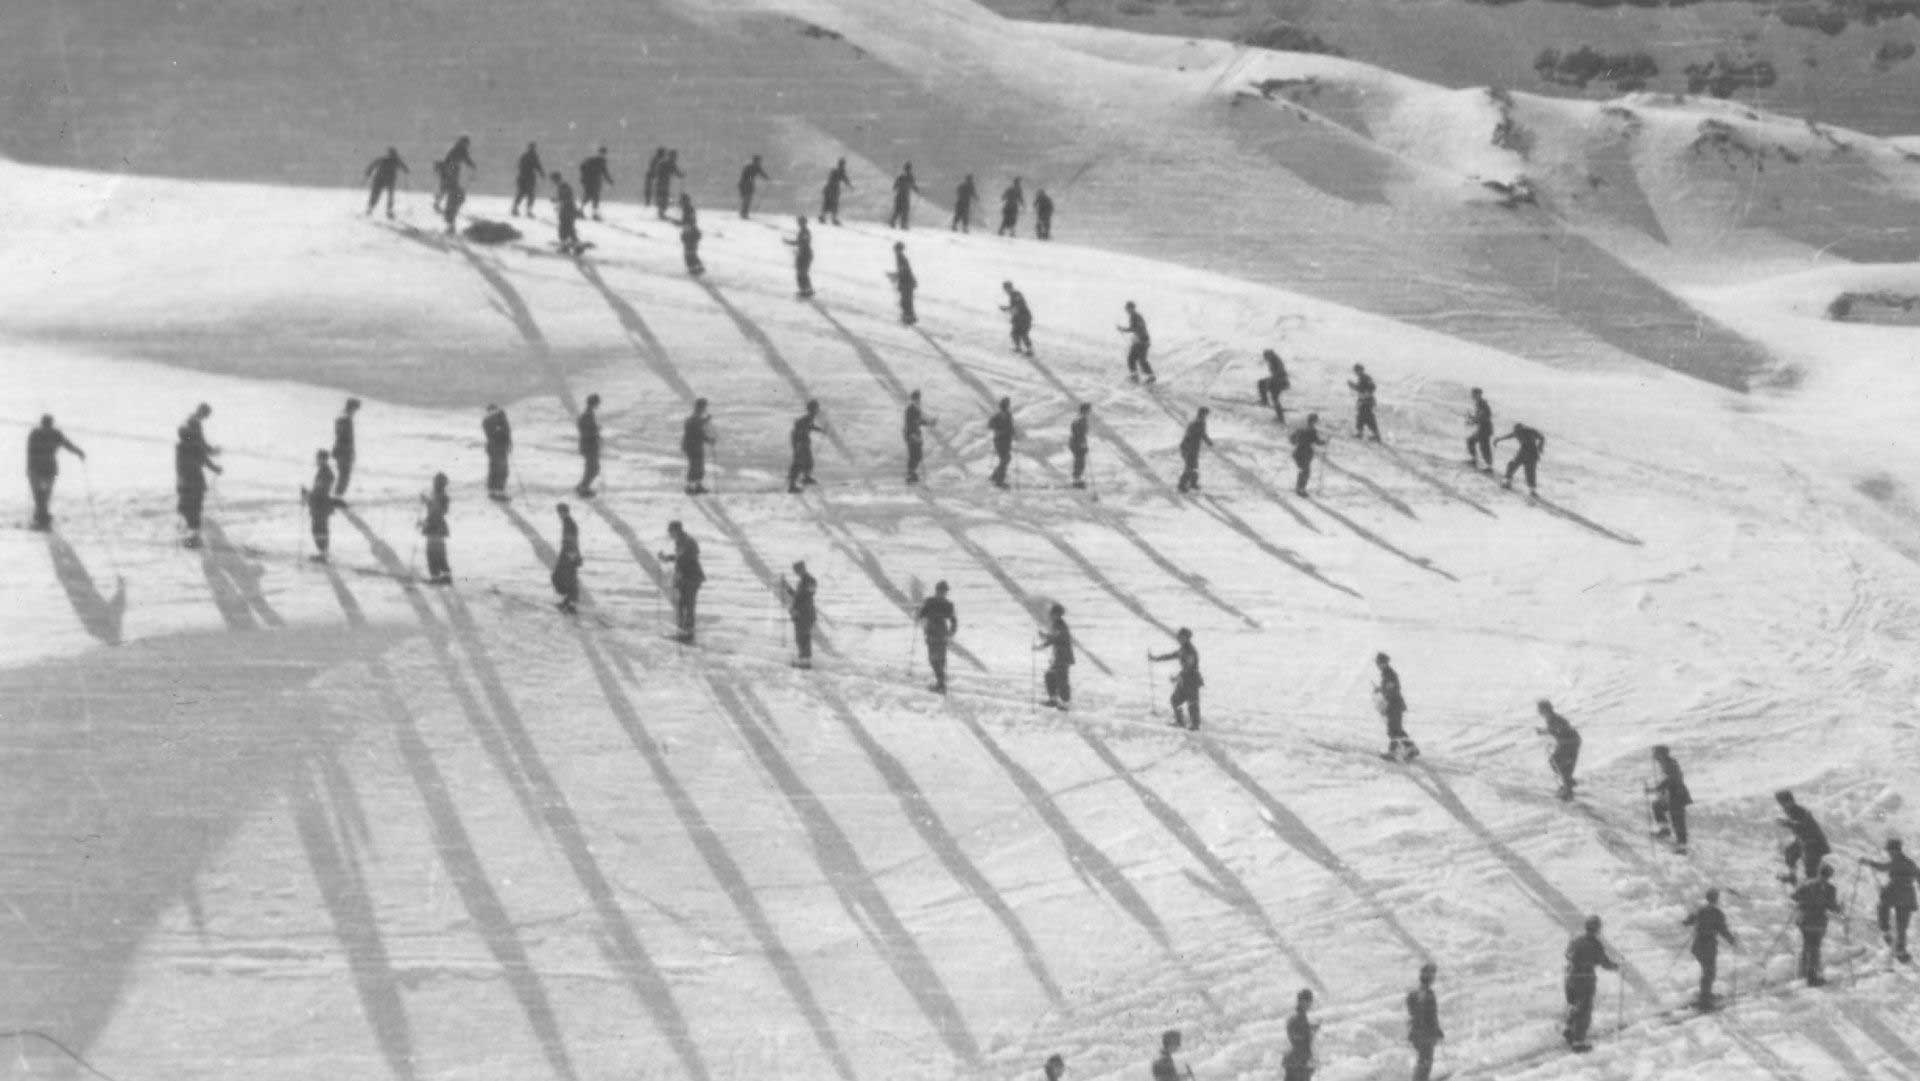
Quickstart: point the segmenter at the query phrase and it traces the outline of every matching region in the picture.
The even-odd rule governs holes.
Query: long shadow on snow
[[[647,731],[636,708],[621,687],[617,675],[586,628],[576,628],[577,640],[611,713],[645,761],[654,780],[713,877],[748,928],[782,986],[843,1081],[854,1081],[855,1073],[825,1013],[758,900],[755,890],[667,762],[666,752]]]
[[[200,552],[203,573],[215,602],[230,630],[241,631],[258,630],[260,622],[276,628],[285,627],[285,622],[266,600],[260,586],[265,573],[264,567],[250,559],[244,551],[234,546],[215,520],[207,517],[202,524],[205,540]]]
[[[1324,994],[1327,987],[1301,953],[1286,941],[1244,881],[1212,851],[1206,842],[1186,819],[1147,785],[1098,737],[1081,727],[1076,733],[1156,819],[1212,876],[1223,899],[1235,910],[1252,922],[1310,985]]]
[[[966,889],[998,920],[1019,950],[1030,973],[1056,1009],[1064,1004],[1064,995],[1046,967],[1043,953],[1015,912],[969,857],[958,839],[948,830],[930,801],[904,765],[869,732],[843,698],[823,682],[813,682],[809,690],[824,701],[862,749],[900,803],[903,814],[952,878]]]
[[[1487,517],[1499,517],[1491,508],[1467,496],[1456,488],[1439,479],[1412,466],[1398,449],[1377,443],[1376,448],[1404,472],[1428,485],[1445,496],[1470,508]]]
[[[1840,1006],[1841,1013],[1874,1043],[1916,1075],[1920,1077],[1920,1051],[1902,1039],[1867,1003],[1855,1000],[1843,1000]],[[1867,1076],[1863,1071],[1851,1075],[1857,1077]]]
[[[116,592],[110,600],[102,595],[75,549],[57,532],[49,530],[46,534],[47,545],[55,573],[77,617],[88,634],[109,647],[122,644],[127,597],[124,577],[115,576]]]
[[[1417,568],[1457,583],[1459,578],[1435,564],[1430,557],[1415,556],[1399,548],[1328,505],[1323,501],[1316,501],[1314,505],[1316,509],[1337,521],[1358,537]]]
[[[586,500],[588,507],[596,513],[622,541],[636,564],[643,570],[658,589],[664,594],[667,588],[667,578],[660,562],[641,542],[635,530],[609,507],[604,499]]]
[[[715,285],[703,279],[695,279],[695,283],[714,301],[737,327],[741,334],[758,347],[769,366],[789,384],[800,401],[814,400],[815,396],[802,378],[781,353],[769,335],[756,323],[728,301]],[[840,438],[836,427],[829,426],[825,434],[827,439],[850,461],[858,460],[851,448]]]
[[[1252,797],[1264,812],[1262,817],[1281,841],[1333,874],[1348,890],[1365,903],[1394,936],[1423,962],[1432,960],[1431,954],[1405,928],[1387,905],[1380,900],[1378,889],[1350,867],[1314,832],[1212,740],[1198,737],[1191,742],[1224,773]]]
[[[808,835],[814,857],[850,919],[863,932],[955,1056],[970,1068],[980,1066],[980,1050],[963,1016],[928,958],[889,904],[850,839],[836,823],[824,802],[808,787],[761,725],[772,721],[766,707],[748,683],[735,687],[727,679],[708,677],[713,698],[730,717],[753,755],[786,799]]]
[[[716,501],[709,499],[696,499],[693,504],[729,541],[775,602],[785,609],[786,601],[782,587],[783,576],[776,574],[754,546],[747,534],[721,507]],[[835,656],[838,652],[825,632],[816,629],[813,636],[824,653]]]
[[[904,408],[908,400],[909,390],[871,345],[857,336],[816,300],[809,299],[808,303],[823,320],[828,323],[853,351],[874,378],[890,391],[898,405]],[[947,452],[954,465],[966,476],[969,472],[958,450],[943,430],[935,427],[934,438]]]
[[[1362,474],[1333,463],[1329,457],[1323,455],[1319,460],[1320,467],[1330,473],[1347,478],[1368,491],[1396,512],[1409,519],[1418,521],[1418,516],[1409,505],[1395,496],[1383,486]]]
[[[574,264],[579,273],[600,295],[635,343],[637,354],[655,375],[679,396],[684,404],[691,405],[697,396],[672,360],[671,355],[634,307],[607,285],[597,268],[585,260],[575,260]]]
[[[1363,594],[1323,575],[1314,563],[1290,549],[1281,547],[1268,540],[1248,523],[1229,510],[1213,495],[1197,494],[1193,504],[1266,554],[1293,570],[1330,589],[1359,600]]]
[[[816,489],[821,514],[816,517],[816,522],[828,540],[843,556],[856,565],[876,588],[899,608],[905,618],[912,621],[925,597],[911,596],[888,577],[878,558],[854,537],[844,518],[824,493]],[[951,652],[965,661],[978,672],[988,671],[979,659],[962,645],[956,642],[950,645]]]
[[[1617,532],[1592,521],[1567,508],[1562,507],[1543,497],[1534,496],[1534,504],[1553,516],[1570,522],[1605,538],[1628,546],[1643,547],[1644,542],[1628,534]]]

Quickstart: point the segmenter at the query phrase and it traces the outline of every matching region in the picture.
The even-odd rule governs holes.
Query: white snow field
[[[469,125],[494,184],[527,136],[393,102],[415,182],[390,224],[344,186],[211,182],[241,169],[201,146],[152,166],[172,178],[0,163],[0,418],[15,435],[49,411],[90,457],[64,459],[53,534],[0,531],[8,614],[0,666],[0,1022],[13,1075],[82,1077],[56,1039],[115,1081],[277,1078],[841,1079],[1030,1077],[1056,1051],[1076,1078],[1144,1078],[1162,1028],[1180,1027],[1198,1081],[1277,1077],[1295,991],[1316,990],[1325,1081],[1406,1076],[1403,996],[1422,961],[1440,964],[1444,1073],[1485,1078],[1897,1079],[1920,1076],[1916,975],[1887,962],[1853,858],[1915,828],[1920,433],[1909,238],[1920,168],[1903,144],[1695,100],[1556,101],[1440,87],[1342,60],[1004,21],[962,0],[774,0],[619,9],[661,78],[809,49],[858,49],[863,73],[818,113],[674,85],[683,107],[739,138],[701,163],[704,279],[685,275],[674,228],[633,203],[644,135],[616,147],[620,184],[583,260],[552,252],[550,209],[505,247],[444,237],[418,187],[449,132]],[[1832,835],[1851,920],[1831,934],[1827,989],[1793,981],[1771,794],[1791,786]],[[197,112],[219,95],[126,65],[117,92],[54,103],[94,124],[180,107],[170,139],[274,145],[286,134]],[[577,621],[554,612],[546,570],[576,471],[572,414],[597,391],[609,439],[603,495],[580,509],[587,597]],[[1462,419],[1470,386],[1549,437],[1537,505],[1465,467]],[[335,519],[332,565],[310,565],[299,490],[346,394],[364,399],[351,510]],[[1595,1052],[1571,1057],[1558,1042],[1562,947],[1589,912],[1628,964],[1602,983]],[[203,551],[178,547],[168,454],[174,428],[202,400],[221,456]],[[1253,398],[1262,347],[1290,362],[1289,420],[1315,409],[1336,439],[1311,499],[1295,498],[1283,429]],[[1680,917],[1717,884],[1743,948],[1722,959],[1727,1010],[1694,1018]],[[844,229],[816,225],[815,301],[795,300],[785,237],[839,154],[855,158],[858,202]],[[704,545],[701,645],[667,641],[658,555],[676,518]],[[1691,856],[1649,841],[1643,791],[1654,743],[1672,745],[1697,798]],[[1049,603],[1064,603],[1081,646],[1071,713],[1038,709],[1033,632]],[[907,613],[944,578],[962,619],[950,697],[931,696]],[[1061,198],[1056,242],[993,237],[993,201],[1014,162]],[[418,586],[417,496],[436,469],[453,476],[453,589]],[[466,36],[500,6],[339,14],[393,31],[394,55]],[[818,667],[794,671],[775,588],[797,558],[821,579]],[[1201,734],[1168,728],[1161,652],[1192,627],[1207,676]],[[1556,800],[1532,709],[1546,696],[1584,732],[1580,801]],[[1389,764],[1369,685],[1381,649],[1405,678],[1419,763]],[[698,395],[717,417],[712,497],[682,497],[679,422]],[[516,425],[514,501],[483,498],[479,414],[500,402]],[[786,427],[809,397],[824,403],[818,489],[785,495]],[[937,418],[924,488],[901,485],[900,410],[914,388]],[[929,195],[905,237],[875,223],[893,160],[913,156]],[[985,415],[1007,395],[1022,429],[1013,491],[992,490]],[[735,217],[726,193],[758,136],[780,183],[751,222]],[[1118,323],[1132,298],[1153,327],[1156,388],[1125,383]],[[1359,361],[1380,380],[1385,445],[1355,443],[1345,379]],[[1175,495],[1180,429],[1200,405],[1214,410],[1200,496]],[[1065,426],[1079,400],[1096,406],[1092,491],[1066,489]],[[986,229],[949,233],[943,199],[963,166],[980,172]],[[903,238],[921,281],[919,327],[902,327],[885,274]],[[1032,301],[1037,358],[1007,349],[1001,281]],[[357,143],[317,122],[355,166],[391,142],[364,111]],[[286,82],[321,94],[327,67],[289,44]],[[468,217],[508,221],[498,188],[480,190]],[[73,7],[68,31],[99,34],[107,6]],[[538,93],[559,127],[568,71]],[[527,35],[591,32],[517,15]]]

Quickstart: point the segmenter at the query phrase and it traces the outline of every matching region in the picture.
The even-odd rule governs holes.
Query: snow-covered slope
[[[580,262],[529,243],[496,248],[442,238],[417,195],[394,224],[361,218],[355,191],[148,179],[6,165],[10,229],[0,239],[0,383],[10,425],[53,412],[90,457],[65,465],[56,535],[5,532],[6,912],[0,1015],[68,1042],[117,1079],[284,1076],[1013,1077],[1059,1050],[1080,1077],[1139,1077],[1162,1028],[1183,1027],[1199,1078],[1272,1076],[1295,989],[1321,992],[1323,1078],[1389,1077],[1406,1068],[1399,997],[1422,959],[1441,964],[1449,1066],[1484,1077],[1906,1077],[1920,1065],[1911,973],[1884,973],[1859,920],[1833,943],[1844,988],[1790,990],[1769,812],[1776,787],[1797,788],[1850,856],[1912,826],[1915,578],[1903,328],[1828,320],[1832,298],[1906,289],[1902,268],[1840,265],[1846,224],[1908,199],[1895,146],[1812,154],[1813,130],[1650,98],[1601,107],[1444,90],[1343,61],[1180,55],[1186,44],[1072,31],[1044,41],[965,4],[781,3],[781,14],[832,29],[915,94],[888,114],[916,160],[993,160],[979,128],[907,125],[921,101],[1023,132],[1037,109],[1077,144],[1119,151],[1066,190],[1059,243],[911,232],[923,322],[900,327],[885,277],[894,235],[864,218],[817,233],[817,303],[794,301],[780,216],[744,221],[704,198],[706,279],[686,278],[671,228],[616,202]],[[1345,432],[1353,362],[1381,379],[1386,448],[1339,441],[1312,500],[1294,498],[1281,428],[1251,400],[1260,348],[1286,353],[1302,410]],[[589,605],[577,625],[547,607],[554,502],[575,482],[571,414],[590,391],[606,400],[607,490],[582,517]],[[1559,949],[1589,911],[1633,963],[1592,1058],[1555,1054]],[[327,569],[306,564],[298,489],[344,393],[363,397],[359,475]],[[1747,952],[1729,963],[1735,1008],[1684,1024],[1662,1015],[1689,989],[1677,918],[1710,883],[1724,887]],[[1458,464],[1467,386],[1551,438],[1537,506]],[[1763,191],[1793,169],[1721,160],[1725,141],[1789,148],[1810,171],[1864,160],[1842,221],[1728,201],[1715,169]],[[204,553],[175,548],[166,450],[173,426],[200,400],[224,454]],[[710,578],[700,650],[663,641],[657,553],[674,518],[703,540]],[[1640,786],[1656,742],[1673,745],[1700,800],[1691,858],[1647,846]],[[906,611],[938,579],[952,583],[963,625],[951,699],[928,696]],[[436,469],[455,477],[455,591],[413,585],[415,496]],[[1071,715],[1033,708],[1036,614],[1063,602],[1083,645]],[[1204,736],[1166,729],[1161,677],[1143,658],[1193,627],[1208,673]],[[821,577],[824,644],[814,673],[791,671],[774,586],[795,558]],[[1423,765],[1382,763],[1368,679],[1382,649],[1406,678]],[[1585,730],[1583,804],[1554,801],[1531,714],[1547,696]],[[511,410],[524,486],[506,508],[480,498],[479,407]],[[695,395],[713,401],[718,498],[679,496],[678,421]],[[782,495],[786,426],[808,397],[825,404],[819,490]],[[924,492],[901,487],[898,411],[913,388],[940,420]],[[985,412],[1007,395],[1024,432],[1015,492],[989,489]],[[1158,388],[1124,384],[1115,325],[1128,298],[1152,321]],[[1181,426],[1203,404],[1215,410],[1202,497],[1172,493]],[[1097,406],[1093,493],[1064,490],[1065,426],[1077,400]],[[770,52],[719,5],[673,15],[689,41]],[[1796,378],[1747,395],[1674,373],[1706,357]],[[1012,279],[1037,311],[1036,360],[1010,355],[997,306]],[[819,157],[837,152],[831,117],[801,111],[781,122]],[[1326,275],[1275,286],[1312,262],[1336,264],[1356,305],[1329,302]],[[1487,142],[1504,108],[1535,136],[1526,155]],[[1526,178],[1540,205],[1505,209],[1480,182]],[[1498,322],[1513,352],[1433,329]],[[1200,178],[1186,222],[1167,220],[1166,186]],[[31,1041],[18,1059],[36,1073],[74,1068]],[[499,220],[506,200],[483,191],[468,212]],[[1315,78],[1261,99],[1252,82]]]

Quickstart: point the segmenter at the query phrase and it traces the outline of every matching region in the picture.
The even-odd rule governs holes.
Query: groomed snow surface
[[[1888,966],[1851,859],[1912,828],[1917,664],[1910,329],[1827,320],[1835,295],[1920,289],[1906,267],[1804,261],[1825,211],[1755,223],[1692,143],[1714,108],[1668,101],[1513,104],[1537,138],[1510,161],[1483,142],[1500,103],[1317,57],[1221,56],[1254,75],[1172,64],[1145,39],[1060,30],[1022,43],[1114,70],[1072,95],[1189,93],[1161,110],[1276,108],[1368,161],[1394,159],[1385,198],[1463,222],[1491,214],[1481,180],[1533,177],[1548,206],[1515,210],[1635,272],[1640,287],[1769,358],[1751,394],[1721,388],[1618,347],[1544,361],[1434,329],[1472,308],[1413,323],[1252,280],[1093,247],[951,234],[932,204],[904,237],[921,283],[919,326],[901,326],[886,277],[896,234],[865,218],[816,228],[815,301],[793,298],[790,200],[746,220],[703,205],[705,278],[683,273],[675,228],[628,202],[610,204],[583,260],[552,252],[550,209],[506,247],[446,238],[419,193],[388,223],[351,191],[145,179],[0,165],[9,229],[0,239],[0,399],[15,435],[49,411],[90,457],[63,459],[54,533],[0,532],[6,594],[0,1021],[56,1037],[117,1081],[235,1078],[995,1078],[1033,1075],[1057,1051],[1075,1078],[1142,1078],[1164,1028],[1178,1027],[1199,1080],[1277,1077],[1294,993],[1317,991],[1322,1079],[1405,1076],[1403,995],[1423,961],[1441,965],[1442,1072],[1496,1078],[1906,1078],[1920,1076],[1915,974]],[[1794,788],[1832,835],[1852,921],[1830,935],[1829,989],[1793,982],[1771,793]],[[1470,386],[1549,437],[1537,505],[1464,467],[1462,419]],[[329,566],[311,565],[299,490],[346,394],[360,396],[360,458]],[[1601,913],[1626,973],[1603,981],[1592,1055],[1560,1051],[1560,951],[1586,914]],[[220,460],[203,551],[177,545],[169,453],[174,427],[203,400]],[[1282,428],[1252,395],[1264,346],[1289,359],[1289,421],[1316,409],[1335,440],[1311,499],[1295,498]],[[1717,884],[1743,948],[1722,961],[1728,1010],[1694,1019],[1680,918]],[[708,573],[697,649],[668,641],[658,555],[676,518],[702,542]],[[1697,798],[1691,856],[1649,842],[1642,788],[1654,743],[1671,745]],[[1064,603],[1081,647],[1072,713],[1038,709],[1034,629],[1050,603]],[[942,578],[961,613],[951,696],[933,697],[907,613]],[[418,586],[417,496],[438,469],[453,476],[453,589]],[[1207,677],[1201,735],[1167,728],[1165,668],[1145,661],[1192,627]],[[821,579],[818,667],[792,670],[777,579],[799,558]],[[1584,732],[1581,801],[1555,800],[1532,705],[1547,697]],[[1368,688],[1382,649],[1405,679],[1419,764],[1389,764]],[[555,613],[547,579],[562,498],[581,520],[587,597],[578,620]],[[879,4],[790,2],[883,57],[912,31]],[[485,403],[504,404],[516,429],[514,501],[486,501],[478,424]],[[680,420],[698,395],[716,416],[711,498],[681,496]],[[817,489],[785,495],[786,428],[809,397],[824,403]],[[608,441],[601,498],[575,500],[574,412],[598,392]],[[924,488],[904,487],[899,411],[914,388],[935,418]],[[1021,430],[1013,491],[990,488],[986,413],[1007,395]],[[1122,379],[1121,306],[1135,299],[1153,328],[1156,388]],[[1855,194],[1882,210],[1909,199],[1894,144],[1872,143]],[[1181,428],[1200,405],[1214,410],[1200,496],[1174,494]],[[1384,446],[1355,443],[1346,380],[1357,361],[1380,379]],[[1095,405],[1094,488],[1066,489],[1066,426],[1078,401]],[[1233,97],[1249,79],[1311,76],[1340,108]],[[1033,360],[1007,349],[1000,282],[1020,285],[1037,315]],[[36,1037],[6,1051],[20,1075],[77,1077],[81,1068]],[[1798,121],[1725,116],[1749,143],[1822,139]],[[1587,333],[1578,295],[1507,327]],[[1463,302],[1479,287],[1413,239],[1408,250]],[[997,21],[950,2],[967,29],[944,40],[986,50]],[[1628,137],[1604,186],[1575,175]],[[506,199],[479,194],[468,216],[504,220]],[[1371,244],[1385,226],[1328,221]],[[420,175],[438,147],[401,148]]]

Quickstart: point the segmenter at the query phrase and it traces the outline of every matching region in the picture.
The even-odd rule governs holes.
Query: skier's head
[[[1602,919],[1597,915],[1592,915],[1587,918],[1585,922],[1585,930],[1590,935],[1597,935],[1600,931],[1602,927]]]
[[[316,450],[315,460],[317,465],[323,465],[327,464],[329,457],[329,452],[324,449]]]
[[[470,135],[463,133],[458,136],[456,143],[457,146],[463,146],[470,143]]]
[[[1383,652],[1378,652],[1374,659],[1377,666],[1381,667],[1385,667],[1389,665],[1390,659],[1389,655]]]
[[[194,416],[199,419],[204,419],[210,417],[213,412],[211,405],[203,402],[198,405],[194,412]]]
[[[795,573],[804,575],[806,572],[806,564],[802,561],[795,561],[792,565],[792,569]]]
[[[1554,711],[1550,700],[1542,698],[1537,703],[1537,711],[1543,717],[1551,716]]]
[[[917,389],[910,392],[909,396],[909,400],[914,403],[918,403],[921,399],[921,392]]]
[[[1184,627],[1180,627],[1176,632],[1176,639],[1184,643],[1190,641],[1192,634],[1191,629]]]
[[[1353,372],[1363,374],[1365,369],[1363,364],[1357,363],[1353,365]]]
[[[805,215],[801,215],[796,218],[797,225],[800,231],[804,232],[808,230],[808,220]]]
[[[1475,387],[1470,389],[1470,396],[1473,398],[1478,399],[1483,396],[1482,388]]]
[[[1170,1029],[1163,1032],[1161,1044],[1163,1052],[1174,1052],[1180,1050],[1182,1039],[1179,1030]]]
[[[485,407],[485,412],[488,414],[492,414],[501,412],[500,408],[497,404],[489,403]]]
[[[1004,397],[999,400],[998,407],[1001,412],[1009,412],[1011,407],[1010,398]]]
[[[1065,1072],[1066,1067],[1062,1056],[1058,1054],[1053,1054],[1046,1059],[1043,1068],[1045,1078],[1049,1081],[1057,1081]]]
[[[1793,795],[1789,790],[1783,789],[1775,792],[1775,799],[1783,808],[1795,806],[1795,800]]]
[[[1135,302],[1129,300],[1125,302],[1124,307],[1126,311],[1131,312],[1135,310]]]
[[[948,584],[945,580],[941,580],[936,583],[935,590],[936,595],[945,596],[950,588]]]
[[[1309,989],[1302,988],[1296,995],[1296,1005],[1297,1009],[1304,1009],[1310,1006],[1314,1000],[1313,992]]]
[[[605,156],[608,152],[608,147],[604,145],[598,146],[598,154]]]
[[[757,164],[761,162],[762,158],[761,154],[754,154],[752,157],[752,163]]]
[[[695,399],[694,406],[694,411],[697,413],[703,413],[708,407],[708,400],[703,397]]]
[[[892,249],[897,253],[904,253],[904,242],[895,242]]]
[[[1210,408],[1205,406],[1198,407],[1197,416],[1203,419],[1210,415]]]
[[[1429,962],[1421,966],[1419,973],[1419,981],[1422,986],[1429,986],[1436,980],[1438,968],[1436,964]]]
[[[1896,838],[1890,838],[1885,843],[1885,848],[1888,853],[1894,855],[1898,855],[1902,853],[1902,843],[1900,839]]]
[[[1003,281],[1003,290],[1008,293],[1013,293],[1014,287],[1011,281]]]
[[[911,173],[913,169],[913,164],[909,161],[903,164],[903,172],[907,173]]]
[[[570,517],[570,507],[565,501],[556,503],[556,511],[562,519]]]
[[[387,156],[391,158],[398,158],[398,153],[397,148],[390,146],[387,151]]]
[[[1665,745],[1655,745],[1652,749],[1652,756],[1657,761],[1664,761],[1670,758],[1670,749]]]
[[[1278,353],[1273,349],[1269,348],[1264,350],[1262,355],[1264,360],[1271,362],[1280,360]]]
[[[537,150],[537,146],[535,142],[530,141],[527,148],[528,152],[534,152]]]
[[[433,487],[436,491],[445,489],[449,483],[449,478],[443,471],[435,474],[432,480]]]
[[[586,405],[589,409],[594,408],[599,406],[601,402],[600,396],[596,393],[588,394],[586,401]]]
[[[808,401],[805,408],[808,415],[813,415],[818,413],[820,409],[820,404],[816,398]]]
[[[1066,611],[1063,605],[1057,603],[1051,604],[1050,613],[1051,617],[1057,620],[1063,618]]]
[[[1080,415],[1085,416],[1090,414],[1092,407],[1090,403],[1079,403],[1078,411]]]
[[[357,398],[350,397],[346,401],[344,407],[345,412],[349,414],[357,412],[361,406],[361,401]]]
[[[1307,418],[1307,424],[1309,428],[1317,426],[1318,418],[1317,413],[1310,413]]]
[[[1518,423],[1516,423],[1513,428],[1511,434],[1516,437],[1520,435],[1524,426]]]
[[[1705,901],[1710,904],[1717,904],[1720,897],[1720,891],[1716,888],[1709,888],[1705,893]]]
[[[559,171],[553,171],[550,175],[550,181],[557,184],[565,182],[562,175]]]
[[[42,428],[52,428],[56,422],[51,414],[44,414],[41,419],[40,424]]]
[[[677,537],[683,533],[683,524],[678,520],[671,520],[667,526],[668,535]]]

